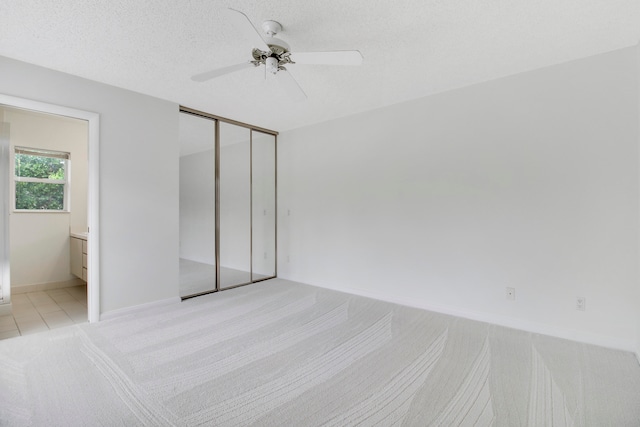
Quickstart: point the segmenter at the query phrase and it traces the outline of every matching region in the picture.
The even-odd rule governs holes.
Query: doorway
[[[0,95],[0,107],[28,116],[28,114],[68,122],[81,121],[84,126],[85,145],[83,159],[87,166],[85,188],[86,200],[74,196],[70,187],[61,206],[44,205],[45,210],[50,211],[54,217],[53,222],[68,223],[66,235],[56,240],[63,243],[39,250],[58,250],[59,260],[70,260],[70,242],[72,235],[85,237],[86,294],[87,318],[89,322],[99,321],[99,265],[98,174],[99,118],[98,114],[4,95]],[[27,222],[35,217],[41,224],[44,217],[44,213],[28,212],[44,206],[27,204],[16,207],[16,187],[9,184],[14,180],[11,174],[16,171],[11,167],[3,167],[0,178],[2,201],[0,212],[0,225],[3,231],[0,246],[0,315],[8,306],[10,311],[12,302],[11,265],[10,216],[20,211],[22,215],[21,222]],[[16,144],[10,144],[11,125],[4,122],[1,135],[2,147],[0,162],[4,165],[12,165],[16,155]],[[42,157],[49,160],[58,156],[70,155],[69,150],[54,150],[40,146]],[[60,176],[46,180],[45,184],[60,184]],[[25,186],[40,184],[34,182],[35,178],[25,177]],[[38,151],[20,151],[19,155],[39,155]],[[65,261],[58,261],[56,268],[66,268]],[[24,258],[16,257],[15,263],[25,262]],[[79,213],[72,221],[70,211]],[[41,284],[40,288],[47,289],[46,284]],[[20,224],[27,228],[29,224]],[[74,162],[72,157],[67,161]]]

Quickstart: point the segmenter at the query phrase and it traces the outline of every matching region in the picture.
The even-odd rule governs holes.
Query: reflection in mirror
[[[276,172],[275,168],[276,162],[276,144],[274,135],[252,131],[252,255],[252,280],[255,281],[275,276],[276,272],[276,195],[275,191],[276,185]]]
[[[180,237],[180,297],[186,297],[216,290],[215,243],[215,121],[181,112],[179,122],[180,154],[180,213],[179,217]]]
[[[219,203],[220,215],[220,288],[222,289],[251,282],[251,208],[250,129],[226,123],[220,122],[219,126],[220,140],[220,199]]]

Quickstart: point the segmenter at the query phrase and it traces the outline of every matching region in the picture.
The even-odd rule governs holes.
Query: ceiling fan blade
[[[191,77],[192,80],[198,82],[203,82],[223,75],[242,70],[242,69],[255,67],[254,63],[250,61],[243,63],[225,67],[209,71],[203,73],[197,74]]]
[[[282,67],[276,75],[276,79],[279,83],[281,87],[293,101],[298,102],[306,100],[307,96],[303,90],[291,74],[287,70]]]
[[[230,8],[227,9],[231,12],[228,15],[234,22],[237,27],[242,30],[249,39],[254,43],[254,47],[258,48],[263,51],[269,52],[270,48],[265,41],[263,35],[255,27],[250,20],[246,14],[237,10]]]
[[[361,65],[363,61],[363,56],[358,50],[351,50],[349,51],[336,51],[314,52],[297,52],[291,54],[291,58],[294,63],[299,64],[333,65]]]

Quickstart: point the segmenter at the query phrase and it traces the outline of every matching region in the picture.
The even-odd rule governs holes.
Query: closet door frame
[[[215,161],[214,159],[215,170],[214,174],[215,178],[214,186],[215,190],[214,198],[215,202],[214,210],[215,214],[215,242],[216,282],[214,290],[181,297],[182,300],[206,294],[235,288],[272,279],[277,277],[278,255],[277,226],[277,154],[278,132],[215,115],[186,107],[180,106],[178,112],[213,120],[215,125],[214,140]],[[220,271],[220,122],[242,127],[246,128],[250,130],[250,241],[250,281],[221,288],[220,283],[221,272]],[[274,261],[274,275],[272,276],[253,280],[253,214],[252,210],[253,198],[253,169],[252,165],[253,135],[253,131],[274,136],[274,174],[274,244],[275,248]]]

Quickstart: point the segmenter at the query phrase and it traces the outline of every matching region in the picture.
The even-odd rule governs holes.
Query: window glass
[[[65,180],[65,160],[63,159],[38,155],[21,154],[17,153],[15,159],[15,175],[19,177],[25,177],[51,179],[61,180]]]
[[[14,162],[15,210],[64,211],[68,210],[68,174],[69,154],[66,153],[16,147]]]
[[[16,209],[21,210],[64,210],[64,185],[58,184],[39,183],[31,182],[16,182]]]

